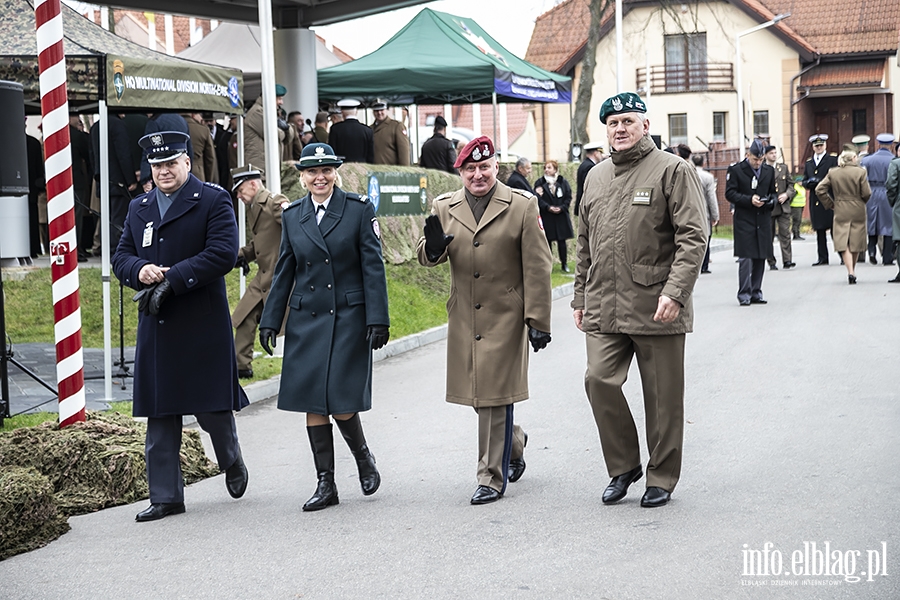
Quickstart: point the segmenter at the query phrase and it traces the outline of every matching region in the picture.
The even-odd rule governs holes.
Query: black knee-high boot
[[[358,413],[346,420],[335,419],[341,432],[357,463],[362,491],[366,495],[374,494],[379,487],[381,479],[375,463],[375,458],[367,446],[361,422]]]
[[[338,494],[334,480],[334,451],[332,423],[326,425],[308,426],[307,430],[316,468],[318,480],[316,491],[313,495],[302,507],[303,511],[314,511],[323,509],[331,505],[339,504]]]

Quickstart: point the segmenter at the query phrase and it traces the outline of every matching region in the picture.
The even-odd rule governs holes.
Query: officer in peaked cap
[[[183,414],[194,414],[200,426],[211,435],[219,468],[225,472],[226,491],[235,499],[243,495],[249,478],[241,454],[233,413],[249,403],[238,381],[224,276],[234,267],[238,253],[238,233],[230,194],[216,184],[204,183],[190,173],[191,160],[187,148],[188,136],[182,132],[164,131],[146,135],[138,142],[146,152],[156,187],[131,202],[112,266],[118,279],[138,292],[135,296],[139,311],[134,378],[133,415],[147,418],[146,459],[151,505],[135,517],[141,523],[185,512],[183,482],[179,459]]]
[[[537,198],[531,193],[511,188],[497,180],[498,165],[491,139],[483,135],[467,143],[454,163],[464,181],[463,189],[436,197],[417,247],[418,262],[429,268],[449,260],[453,283],[452,298],[448,306],[448,325],[446,401],[473,407],[478,414],[479,442],[476,491],[469,502],[483,505],[501,499],[509,482],[516,482],[525,471],[524,448],[528,438],[514,422],[513,404],[528,398],[528,343],[536,352],[550,343],[551,255],[541,222]]]
[[[871,264],[877,264],[876,253],[879,247],[878,238],[882,237],[881,251],[883,265],[894,265],[893,246],[892,209],[887,198],[886,184],[889,166],[894,156],[891,148],[895,137],[890,133],[881,133],[876,136],[877,148],[875,152],[868,155],[860,161],[860,165],[866,169],[868,180],[871,190],[871,196],[866,204],[869,260]]]
[[[851,143],[856,147],[855,150],[861,159],[868,154],[868,145],[871,140],[870,136],[863,134],[854,136],[851,140]]]
[[[404,127],[402,123],[391,118],[388,112],[388,105],[381,101],[374,104],[372,108],[375,120],[371,126],[373,133],[373,139],[374,159],[376,164],[381,164],[409,166],[410,162],[410,144]]]
[[[342,99],[337,104],[342,113],[343,120],[332,125],[328,138],[328,144],[333,148],[335,153],[345,157],[346,162],[359,162],[371,164],[375,163],[374,150],[374,137],[373,130],[359,121],[357,114],[357,110],[360,104],[357,99]]]
[[[282,234],[282,212],[291,202],[283,194],[274,194],[264,187],[262,179],[264,170],[251,164],[232,169],[231,174],[234,182],[232,191],[246,207],[246,219],[253,236],[247,245],[240,249],[235,267],[243,269],[245,275],[249,273],[251,262],[257,262],[258,270],[232,314],[232,325],[235,329],[235,349],[239,378],[253,378],[252,360],[257,328],[271,287]]]
[[[583,146],[584,154],[584,159],[578,167],[576,181],[576,198],[574,206],[574,214],[577,215],[584,192],[584,186],[585,180],[590,169],[600,162],[602,158],[603,145],[598,142],[589,142]]]
[[[809,140],[813,150],[813,156],[806,161],[802,183],[803,187],[808,190],[807,194],[811,224],[817,235],[817,260],[812,266],[820,266],[829,264],[827,241],[827,231],[831,229],[833,224],[833,211],[826,209],[815,193],[815,189],[819,182],[823,179],[830,169],[837,166],[837,157],[827,153],[826,148],[829,135],[822,133],[817,133],[810,136]]]

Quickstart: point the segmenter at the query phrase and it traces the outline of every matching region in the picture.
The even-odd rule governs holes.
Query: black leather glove
[[[264,350],[268,355],[272,356],[274,352],[273,350],[276,346],[276,341],[277,331],[269,328],[259,328],[259,340]]]
[[[157,315],[163,302],[173,293],[171,285],[167,279],[164,279],[156,285],[151,294],[148,307],[148,311],[150,315]]]
[[[535,352],[545,348],[551,341],[551,337],[550,333],[543,332],[533,328],[534,327],[528,326],[528,338]]]
[[[154,284],[139,291],[133,296],[133,301],[137,303],[137,308],[139,313],[142,313],[146,316],[150,316],[149,307],[151,296],[158,284]]]
[[[250,264],[247,261],[242,255],[239,255],[235,264],[235,268],[239,268],[242,270],[244,277],[248,276],[251,270]]]
[[[386,345],[390,336],[388,326],[380,325],[370,325],[367,329],[366,341],[370,342],[373,350],[378,350]]]
[[[438,259],[455,236],[451,234],[445,234],[438,215],[431,215],[426,218],[424,227],[425,245],[425,250],[427,258],[433,261]]]

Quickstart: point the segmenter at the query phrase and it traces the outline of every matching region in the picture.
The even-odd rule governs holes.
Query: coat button
[[[329,314],[333,315],[334,314],[334,310],[332,308],[329,312]]]
[[[327,287],[327,289],[330,289],[328,290],[332,289],[332,285],[330,284],[328,284]]]
[[[196,281],[192,278],[191,277],[188,281],[189,284],[192,284]]]
[[[316,312],[311,312],[311,316],[314,317],[316,316]]]
[[[164,319],[163,321],[162,319],[157,322],[160,324],[164,324]]]
[[[480,278],[480,274],[479,272],[475,272],[474,275],[475,279]]]
[[[309,261],[307,261],[307,266],[311,266],[311,262]]]
[[[314,286],[310,286],[310,291],[315,291],[315,287]]]
[[[481,304],[480,303],[476,303],[475,305],[475,309],[477,310],[481,308]]]
[[[160,238],[159,241],[160,243],[164,242],[164,238]]]
[[[478,247],[480,246],[480,242],[478,241],[474,241],[473,245],[475,246],[473,247]]]
[[[325,259],[325,264],[330,264],[330,260],[329,259]]]
[[[475,338],[476,341],[480,341],[482,338],[482,336],[480,335],[476,335]]]

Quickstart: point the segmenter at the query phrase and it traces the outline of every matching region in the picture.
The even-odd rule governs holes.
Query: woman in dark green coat
[[[282,242],[271,289],[260,323],[260,342],[269,354],[285,314],[289,309],[284,338],[285,347],[278,405],[279,409],[306,413],[307,429],[318,475],[317,491],[302,508],[306,511],[319,510],[339,502],[334,480],[334,453],[331,416],[335,419],[357,462],[363,494],[372,495],[381,483],[374,458],[367,446],[358,413],[371,409],[372,350],[383,347],[390,338],[387,293],[379,230],[374,207],[367,197],[345,192],[335,185],[342,160],[328,144],[316,143],[305,146],[299,164],[302,182],[309,193],[282,212]]]

